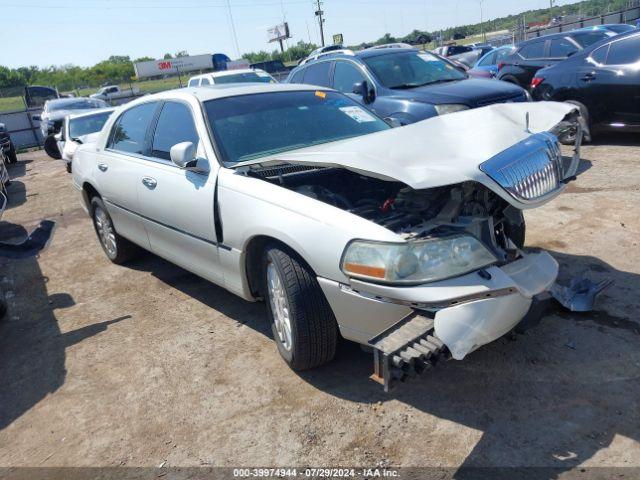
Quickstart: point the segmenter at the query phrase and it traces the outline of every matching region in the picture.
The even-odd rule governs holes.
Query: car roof
[[[165,91],[150,95],[147,95],[125,105],[131,105],[152,100],[164,100],[196,97],[199,101],[205,101],[222,98],[254,94],[299,91],[331,90],[327,88],[302,84],[244,83],[231,83],[229,84],[224,84],[195,87],[189,87]]]
[[[50,99],[45,102],[46,105],[52,105],[56,106],[81,102],[94,103],[104,103],[102,100],[94,98],[82,97],[67,97],[69,98],[64,98]]]

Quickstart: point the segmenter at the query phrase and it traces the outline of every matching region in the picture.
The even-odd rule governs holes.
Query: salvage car
[[[579,157],[579,140],[574,157],[562,157],[556,137],[560,129],[575,128],[576,107],[554,102],[500,104],[431,119],[395,129],[341,92],[302,85],[248,84],[174,90],[152,95],[123,106],[110,117],[96,142],[79,146],[73,160],[73,181],[107,258],[123,265],[144,248],[250,301],[264,300],[278,352],[290,367],[299,371],[319,366],[333,359],[339,337],[373,347],[377,371],[385,384],[446,354],[460,360],[479,347],[501,337],[515,327],[555,282],[559,264],[545,251],[524,249],[525,227],[522,211],[542,205],[558,195],[576,174]]]
[[[287,79],[287,83],[302,83],[334,88],[344,93],[381,117],[405,125],[435,116],[503,102],[527,102],[529,98],[523,89],[514,85],[482,79],[469,78],[454,62],[420,50],[403,48],[390,48],[381,50],[369,49],[347,55],[327,53],[328,57],[312,61],[293,70]]]
[[[78,146],[91,140],[93,135],[101,130],[107,120],[114,110],[113,108],[92,110],[87,113],[71,114],[66,116],[62,127],[59,133],[55,135],[57,145],[57,149],[60,154],[60,158],[65,161],[67,172],[71,173],[73,156]]]

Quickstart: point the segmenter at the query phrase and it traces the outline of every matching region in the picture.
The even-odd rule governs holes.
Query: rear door
[[[215,175],[206,157],[203,142],[207,137],[206,130],[198,131],[195,106],[183,101],[172,100],[162,103],[150,136],[150,151],[137,176],[136,184],[140,205],[140,213],[143,218],[148,233],[151,251],[213,282],[221,283],[222,275],[219,266],[214,220]],[[200,173],[180,168],[170,160],[170,150],[173,145],[183,142],[191,142],[198,147],[198,164],[204,171]]]
[[[146,138],[160,102],[152,101],[131,108],[122,113],[113,126],[108,140],[105,149],[97,154],[97,161],[95,175],[98,189],[108,209],[118,233],[148,250],[149,243],[145,227],[138,213],[140,209],[137,191],[137,184],[140,173],[140,163],[146,152]]]

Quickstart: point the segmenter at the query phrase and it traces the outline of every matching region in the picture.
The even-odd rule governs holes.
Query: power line
[[[230,0],[227,0],[228,16],[229,14],[230,23],[236,49],[237,54],[237,58],[241,58],[241,54],[238,41],[236,32],[235,25],[231,9]]]

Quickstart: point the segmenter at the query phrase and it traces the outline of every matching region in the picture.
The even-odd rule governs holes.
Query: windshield
[[[356,102],[337,92],[309,90],[266,93],[230,97],[204,102],[205,109],[214,137],[226,163],[237,163],[310,146],[373,133],[391,128],[383,121],[366,110]]]
[[[100,131],[112,112],[111,111],[98,114],[71,119],[70,118],[69,129],[69,136],[72,140],[88,134]]]
[[[465,79],[466,76],[450,64],[429,53],[406,52],[408,53],[396,53],[365,58],[363,60],[383,85],[388,88],[412,88],[435,83]]]
[[[275,83],[272,77],[265,73],[259,72],[249,72],[245,73],[237,73],[239,74],[226,75],[214,78],[214,83],[217,84],[240,83],[256,82],[263,83],[269,83],[273,82]]]
[[[50,102],[47,106],[47,111],[68,110],[90,109],[97,108],[103,108],[109,105],[100,100],[88,99],[76,100],[58,102]]]

